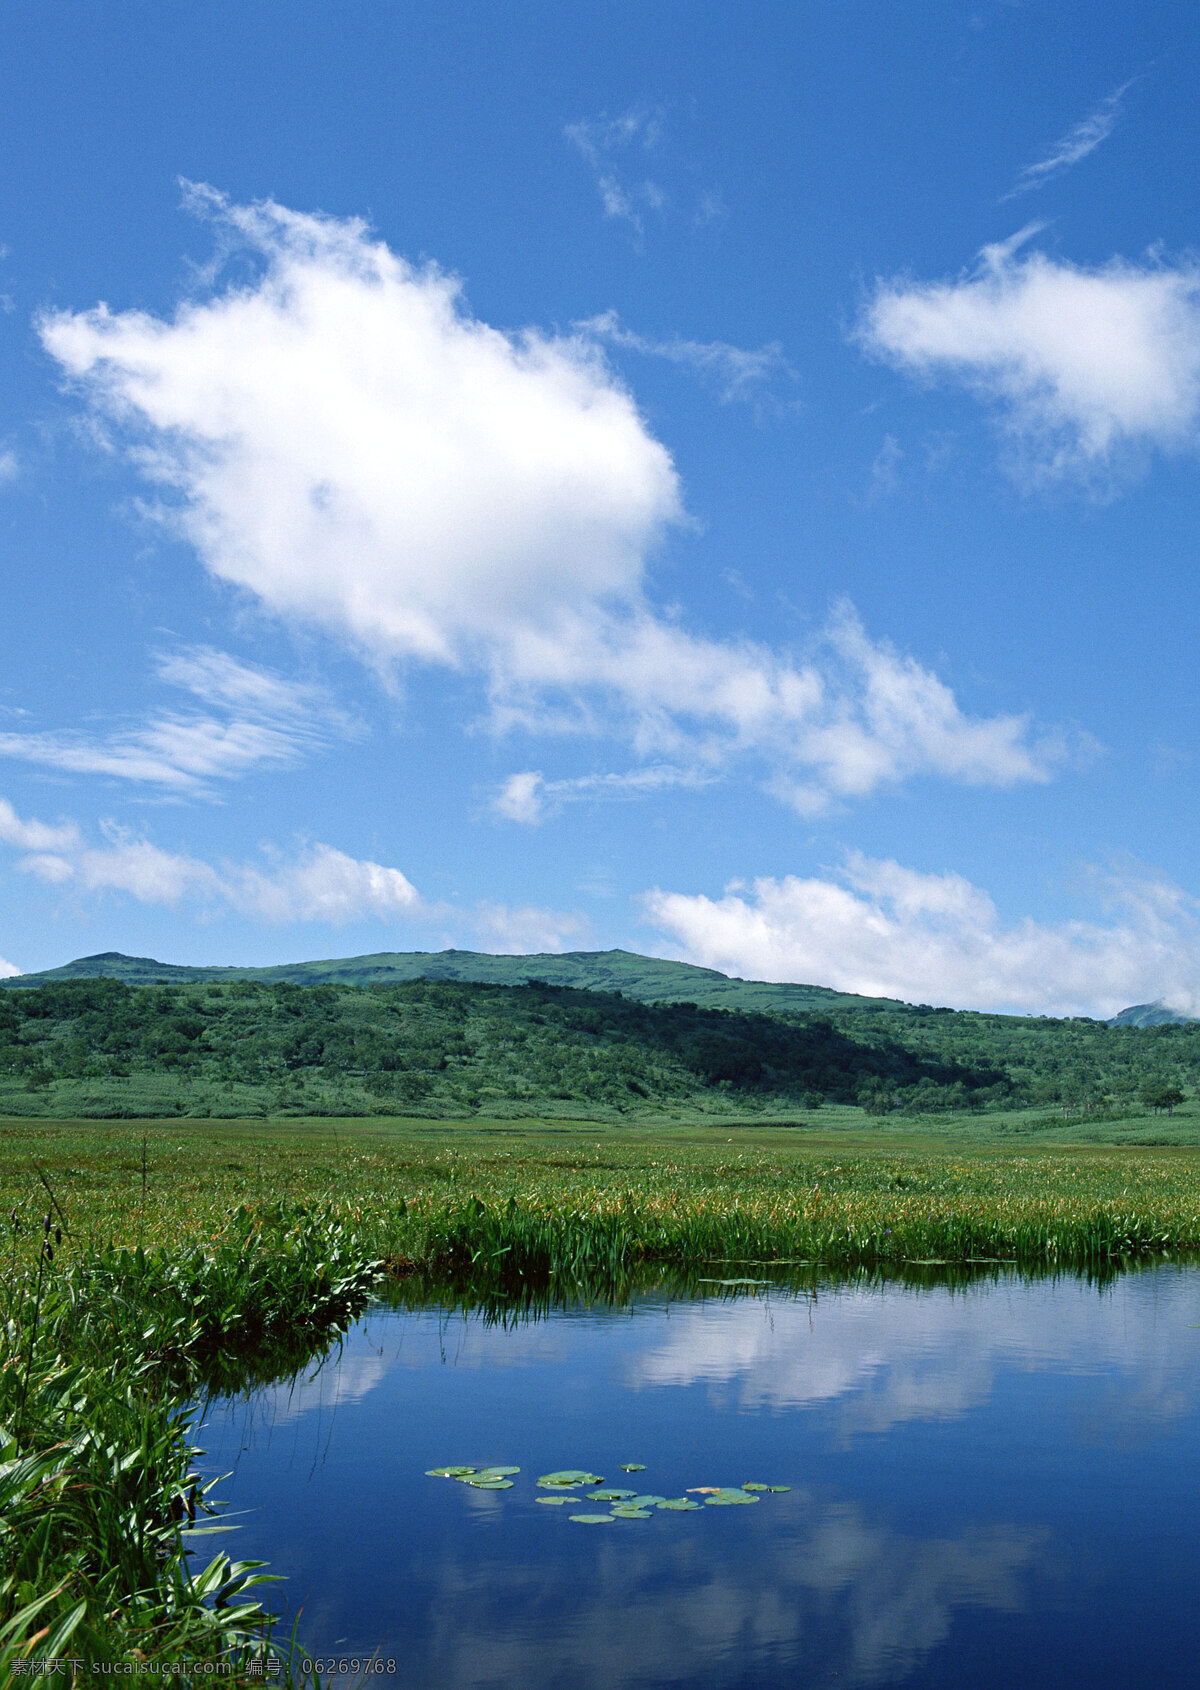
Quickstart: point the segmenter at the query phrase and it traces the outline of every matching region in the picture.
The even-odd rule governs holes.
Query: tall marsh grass
[[[378,1271],[340,1221],[277,1203],[254,1215],[244,1207],[231,1217],[227,1236],[215,1247],[74,1249],[69,1236],[51,1245],[51,1217],[42,1219],[37,1260],[6,1277],[0,1292],[0,1683],[11,1682],[17,1661],[61,1657],[92,1663],[214,1659],[245,1663],[266,1649],[271,1627],[254,1590],[265,1579],[257,1564],[215,1555],[200,1572],[190,1566],[195,1538],[213,1507],[193,1465],[192,1413],[183,1403],[206,1390],[289,1369],[321,1347],[364,1303]],[[22,1229],[20,1213],[9,1219],[15,1247]]]
[[[593,1194],[564,1206],[536,1195],[489,1202],[476,1195],[429,1218],[419,1255],[427,1270],[451,1275],[548,1282],[565,1293],[626,1275],[647,1263],[690,1265],[715,1261],[804,1261],[832,1269],[901,1267],[910,1262],[1008,1261],[1027,1267],[1063,1266],[1090,1269],[1129,1255],[1200,1249],[1200,1201],[1170,1204],[1155,1200],[970,1191],[961,1184],[950,1190],[822,1190],[819,1179],[808,1190]]]
[[[558,1274],[624,1269],[639,1261],[806,1258],[835,1267],[996,1256],[1030,1265],[1086,1266],[1119,1255],[1200,1248],[1200,1148],[985,1145],[746,1128],[732,1141],[723,1130],[511,1129],[382,1127],[378,1124],[199,1123],[0,1125],[0,1214],[15,1201],[26,1225],[9,1258],[32,1268],[45,1193],[30,1172],[35,1155],[70,1209],[73,1239],[99,1262],[108,1247],[165,1251],[174,1265],[167,1275],[175,1312],[217,1309],[233,1217],[243,1210],[270,1234],[273,1202],[317,1206],[359,1240],[357,1247],[401,1272],[418,1266],[462,1273],[505,1262],[513,1273]],[[274,1294],[266,1267],[261,1265],[263,1307]],[[146,1133],[148,1196],[143,1200],[142,1133]],[[135,1255],[119,1274],[140,1274]]]

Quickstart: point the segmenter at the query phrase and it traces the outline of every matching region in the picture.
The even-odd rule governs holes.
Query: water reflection
[[[655,1289],[630,1294],[623,1308],[538,1309],[536,1320],[495,1319],[496,1310],[378,1309],[348,1335],[340,1353],[295,1380],[209,1407],[204,1433],[209,1471],[234,1470],[226,1492],[242,1523],[233,1552],[264,1557],[287,1576],[287,1608],[314,1649],[384,1646],[414,1690],[545,1690],[682,1685],[711,1689],[918,1684],[931,1690],[1186,1682],[1192,1659],[1190,1565],[1200,1516],[1200,1272],[1169,1267],[1095,1283],[993,1276],[950,1286],[823,1282],[687,1302]],[[536,1473],[581,1463],[614,1479],[621,1460],[645,1461],[644,1483],[662,1493],[753,1478],[794,1487],[753,1507],[665,1516],[588,1531],[534,1502]],[[424,1468],[457,1461],[514,1463],[524,1470],[511,1493],[489,1494],[424,1477]]]
[[[1106,1439],[1137,1437],[1153,1436],[1193,1410],[1200,1352],[1196,1271],[1165,1269],[1096,1286],[1071,1278],[1010,1280],[958,1288],[954,1294],[917,1294],[905,1286],[828,1287],[802,1302],[770,1298],[751,1319],[745,1308],[699,1304],[678,1308],[659,1341],[631,1363],[631,1388],[706,1384],[746,1409],[795,1407],[842,1402],[838,1425],[843,1435],[881,1431],[908,1419],[956,1419],[990,1400],[999,1369],[1105,1375],[1109,1383],[1092,1416]]]
[[[899,1682],[950,1634],[955,1610],[969,1606],[1011,1614],[1021,1611],[1045,1547],[1045,1531],[999,1527],[967,1531],[952,1538],[923,1540],[884,1528],[853,1503],[828,1503],[803,1494],[791,1506],[772,1543],[757,1542],[752,1557],[723,1554],[699,1529],[679,1533],[662,1542],[607,1543],[598,1551],[591,1581],[581,1589],[569,1567],[480,1561],[451,1554],[439,1564],[437,1582],[446,1599],[412,1682],[423,1685],[573,1685],[585,1690],[628,1684],[795,1683],[798,1669],[818,1681],[835,1675],[842,1685],[869,1686]],[[471,1626],[462,1625],[464,1606],[471,1611]]]

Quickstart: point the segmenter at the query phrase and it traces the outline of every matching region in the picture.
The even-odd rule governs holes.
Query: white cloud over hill
[[[173,906],[184,903],[231,910],[273,924],[314,921],[336,926],[368,918],[387,919],[420,910],[422,902],[415,888],[399,870],[352,857],[325,844],[308,845],[290,859],[270,857],[265,868],[253,863],[214,865],[184,853],[168,852],[111,824],[101,827],[107,841],[103,846],[82,848],[71,853],[36,852],[18,861],[17,868],[46,883],[85,893],[124,892],[142,903]]]
[[[647,916],[691,961],[742,977],[830,985],[846,991],[956,1007],[1036,1013],[1108,1016],[1133,1003],[1165,998],[1181,1009],[1200,1013],[1200,904],[1176,886],[1148,869],[1103,877],[1096,889],[1110,913],[1109,921],[1043,923],[1027,918],[1004,924],[989,896],[956,873],[926,874],[853,852],[838,878],[785,876],[729,885],[721,897],[656,890],[644,899]]]
[[[312,923],[337,928],[364,921],[432,926],[442,943],[459,943],[465,935],[496,952],[560,951],[586,938],[588,921],[582,915],[529,905],[512,906],[483,900],[465,909],[425,899],[400,869],[352,856],[323,842],[305,843],[289,855],[265,845],[260,860],[211,862],[185,852],[168,851],[110,821],[99,824],[101,843],[89,843],[75,822],[52,825],[19,816],[8,801],[0,798],[0,842],[16,850],[15,870],[61,893],[65,902],[88,903],[114,895],[146,905],[189,909],[202,918],[231,912],[263,925],[284,926]],[[0,959],[0,976],[21,971]]]

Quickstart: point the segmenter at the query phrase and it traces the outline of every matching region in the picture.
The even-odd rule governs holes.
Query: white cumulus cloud
[[[318,921],[337,926],[366,917],[386,919],[418,911],[422,901],[414,886],[400,870],[368,860],[356,859],[325,844],[314,844],[291,862],[283,862],[268,872],[244,865],[229,876],[230,900],[239,909],[274,923]]]
[[[739,759],[759,762],[764,779],[805,811],[921,773],[997,784],[1047,778],[1061,748],[1034,742],[1023,717],[966,715],[944,684],[914,661],[869,640],[847,608],[809,654],[797,657],[748,640],[704,638],[654,607],[646,565],[658,536],[683,513],[675,467],[589,339],[500,332],[468,314],[458,282],[432,267],[414,268],[370,236],[362,224],[294,213],[271,203],[239,208],[198,189],[195,198],[263,261],[258,278],[183,304],[171,320],[105,308],[44,318],[42,341],[164,494],[163,516],[187,535],[212,574],[256,595],[272,612],[326,628],[383,671],[402,658],[442,664],[483,678],[495,729],[620,733],[647,759],[687,762],[710,773]]]
[[[255,922],[276,926],[317,923],[336,928],[360,921],[415,921],[441,930],[444,944],[460,943],[464,932],[499,953],[558,952],[587,939],[589,922],[581,913],[482,900],[467,909],[425,900],[401,869],[355,857],[324,842],[308,842],[290,854],[264,845],[260,859],[209,861],[185,851],[168,851],[111,820],[99,823],[100,842],[88,841],[74,821],[52,825],[18,816],[9,802],[0,797],[0,842],[18,852],[16,870],[75,899],[121,893],[143,904],[191,909],[202,919],[228,910]],[[21,972],[0,959],[0,971]]]
[[[0,978],[11,978],[19,976],[23,971],[2,957],[0,957]]]
[[[368,237],[362,224],[297,215],[270,205],[220,208],[220,215],[269,261],[260,282],[182,307],[170,323],[139,312],[58,314],[43,323],[44,344],[100,405],[144,431],[147,469],[183,497],[179,519],[213,573],[259,595],[274,608],[336,627],[373,656],[416,655],[460,662],[476,642],[518,637],[528,624],[552,636],[559,618],[637,589],[646,546],[680,508],[675,474],[667,451],[647,434],[632,402],[579,342],[500,333],[466,314],[458,282],[431,267],[417,270]]]
[[[477,905],[473,919],[475,928],[489,951],[502,954],[532,954],[559,953],[571,946],[579,949],[588,932],[588,921],[581,915],[533,906],[512,906],[483,902]]]
[[[922,874],[896,863],[852,853],[839,876],[761,878],[749,889],[735,882],[720,897],[656,890],[644,899],[648,919],[681,947],[688,960],[743,977],[828,985],[847,991],[967,1008],[1108,1016],[1135,1002],[1165,999],[1190,1012],[1200,1007],[1200,904],[1164,878],[1144,869],[1097,877],[1096,893],[1107,909],[1107,920],[1044,923],[1028,918],[1005,924],[988,895],[956,873]]]
[[[1006,430],[1021,449],[1025,470],[1035,477],[1101,471],[1131,447],[1177,449],[1196,446],[1200,411],[1200,272],[1190,263],[1112,261],[1090,268],[1019,249],[1034,229],[985,249],[977,269],[958,277],[929,283],[903,278],[879,283],[859,325],[859,340],[869,351],[918,376],[957,379],[995,405]]]
[[[424,911],[418,890],[400,870],[350,856],[324,843],[311,844],[289,859],[271,852],[264,867],[254,862],[213,864],[185,853],[169,852],[110,823],[102,825],[104,845],[33,852],[17,861],[17,868],[48,884],[87,893],[121,891],[146,904],[174,906],[190,903],[206,909],[226,909],[275,925],[314,922],[335,926],[370,918],[387,920]]]

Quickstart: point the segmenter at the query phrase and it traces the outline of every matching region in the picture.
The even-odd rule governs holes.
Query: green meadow
[[[1200,1248],[1200,1114],[1192,1104],[1174,1113],[1085,1126],[1030,1112],[885,1126],[856,1107],[826,1106],[818,1121],[702,1120],[631,1124],[563,1120],[416,1122],[391,1119],[109,1122],[11,1120],[0,1127],[0,1204],[30,1218],[46,1205],[43,1175],[55,1191],[78,1245],[171,1249],[220,1242],[237,1210],[288,1200],[337,1217],[395,1271],[437,1271],[488,1245],[475,1266],[497,1267],[503,1250],[530,1275],[559,1276],[566,1261],[604,1259],[626,1270],[640,1263],[682,1263],[750,1253],[763,1260],[802,1257],[831,1265],[888,1265],[931,1256],[960,1260],[987,1253],[1030,1265],[1083,1264],[1130,1250]]]

